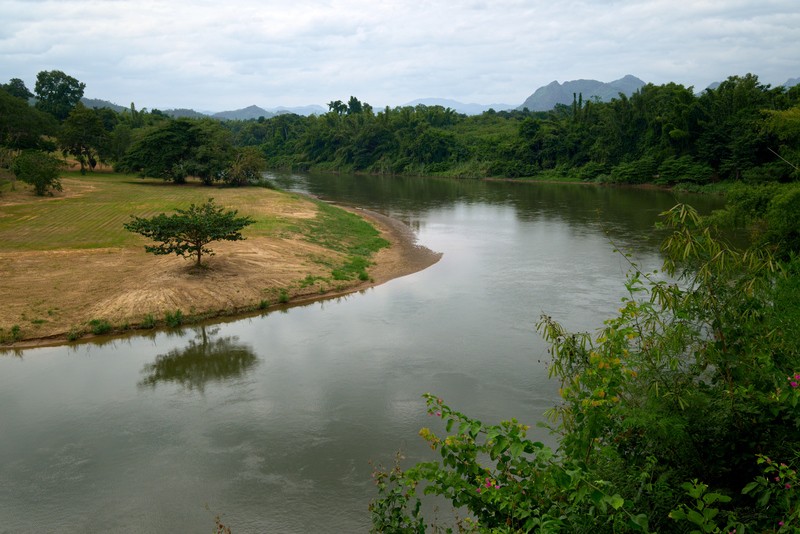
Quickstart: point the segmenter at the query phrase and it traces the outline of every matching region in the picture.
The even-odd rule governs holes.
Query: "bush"
[[[61,191],[60,173],[63,166],[62,161],[50,155],[39,151],[31,150],[26,150],[19,155],[15,160],[13,166],[13,171],[18,180],[33,185],[36,195],[43,196],[50,190],[54,190]]]
[[[708,182],[713,176],[713,170],[707,165],[693,161],[691,157],[687,156],[683,156],[678,158],[672,157],[665,159],[659,167],[657,183],[670,184],[689,182],[700,184]]]
[[[658,170],[658,164],[655,158],[651,156],[645,156],[635,161],[620,163],[611,170],[610,181],[614,183],[629,184],[639,184],[652,181]]]
[[[104,319],[94,319],[89,322],[91,328],[91,332],[96,335],[101,335],[110,332],[112,328],[110,323]]]
[[[183,323],[183,315],[181,310],[177,310],[174,312],[165,312],[165,322],[169,328],[175,328],[180,327]]]
[[[142,328],[149,329],[151,329],[155,327],[156,323],[156,321],[153,315],[149,313],[149,314],[145,315],[141,324]]]

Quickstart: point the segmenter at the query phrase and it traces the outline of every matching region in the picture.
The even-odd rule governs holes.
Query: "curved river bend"
[[[216,514],[235,532],[363,532],[369,529],[368,501],[375,495],[369,461],[389,464],[398,448],[413,462],[432,455],[417,434],[420,426],[436,426],[426,415],[421,393],[434,392],[459,411],[493,422],[513,417],[533,425],[556,400],[556,385],[547,380],[546,347],[535,331],[535,321],[543,311],[574,329],[594,330],[619,306],[627,263],[613,248],[628,250],[645,267],[659,267],[658,238],[651,230],[658,214],[683,199],[661,191],[542,184],[287,174],[270,176],[282,187],[381,212],[408,223],[422,245],[445,255],[431,268],[358,294],[235,321],[94,343],[0,353],[0,532],[211,532]],[[720,204],[715,198],[693,197],[688,200],[704,212]],[[551,439],[537,428],[536,439]]]

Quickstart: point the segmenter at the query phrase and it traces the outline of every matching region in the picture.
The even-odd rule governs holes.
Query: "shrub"
[[[278,302],[282,304],[288,303],[289,301],[289,297],[288,293],[286,289],[281,289],[279,293]]]
[[[155,327],[156,323],[156,321],[154,317],[151,313],[147,313],[149,314],[145,315],[141,324],[142,328],[149,329],[151,329]]]
[[[173,312],[165,312],[165,322],[169,328],[175,328],[179,327],[183,324],[184,318],[181,310],[177,310]]]
[[[50,190],[54,190],[61,191],[60,173],[63,166],[61,160],[43,152],[32,150],[26,150],[19,155],[15,160],[13,166],[13,171],[18,179],[33,186],[36,195],[43,196]]]
[[[104,319],[94,319],[88,322],[91,328],[91,332],[96,335],[101,335],[110,332],[112,328],[110,323]]]

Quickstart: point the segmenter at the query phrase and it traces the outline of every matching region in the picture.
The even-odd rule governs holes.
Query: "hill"
[[[119,113],[129,108],[104,100],[100,99],[95,99],[83,97],[80,101],[88,108],[94,108],[96,109],[107,108],[111,109],[116,112]]]
[[[261,117],[270,118],[276,115],[276,114],[255,105],[252,105],[245,108],[231,111],[226,111],[215,113],[211,116],[214,118],[221,120],[244,120],[257,119]]]
[[[457,112],[468,115],[478,115],[490,109],[497,111],[509,110],[515,107],[512,105],[499,103],[486,105],[485,104],[465,103],[449,99],[435,98],[423,98],[412,101],[404,105],[414,107],[418,105],[433,106],[440,106],[452,109]]]
[[[539,88],[531,95],[517,109],[527,108],[532,111],[549,111],[558,104],[570,105],[573,101],[574,95],[582,94],[584,101],[590,100],[596,97],[603,101],[609,101],[622,93],[629,97],[646,83],[633,75],[627,75],[620,79],[606,83],[596,80],[584,79],[569,81],[562,83],[554,81],[547,85]]]

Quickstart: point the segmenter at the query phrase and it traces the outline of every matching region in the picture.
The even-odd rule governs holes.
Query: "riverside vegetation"
[[[757,245],[745,251],[735,251],[715,235],[713,228],[688,206],[679,205],[663,215],[663,225],[672,231],[663,244],[665,275],[641,272],[633,263],[626,282],[628,296],[598,334],[566,331],[556,319],[543,314],[537,328],[551,346],[550,375],[561,383],[561,403],[550,411],[551,428],[559,439],[556,451],[526,438],[527,427],[514,419],[491,425],[457,411],[435,395],[425,395],[429,413],[438,424],[419,433],[442,458],[405,468],[399,465],[374,471],[379,495],[370,505],[375,532],[452,531],[424,519],[419,493],[440,495],[465,517],[457,522],[459,532],[800,532],[800,492],[797,471],[800,458],[800,267],[794,250]]]
[[[441,106],[389,107],[379,110],[353,96],[346,102],[330,101],[328,113],[306,117],[292,114],[242,121],[179,118],[175,119],[158,110],[137,110],[134,105],[118,113],[108,108],[88,109],[79,102],[84,85],[60,71],[43,71],[38,76],[35,108],[26,101],[33,94],[16,78],[0,88],[0,145],[6,149],[2,159],[9,160],[18,150],[60,150],[76,159],[86,173],[101,161],[119,170],[181,183],[192,175],[207,184],[218,182],[240,185],[258,179],[264,161],[274,168],[363,173],[573,180],[623,184],[652,183],[693,187],[739,180],[751,182],[786,182],[798,179],[800,155],[800,86],[772,88],[760,83],[756,75],[733,76],[698,95],[680,84],[646,85],[633,94],[602,102],[576,95],[572,106],[558,105],[550,112],[506,111],[467,116]],[[46,90],[54,85],[66,88],[59,91]]]

